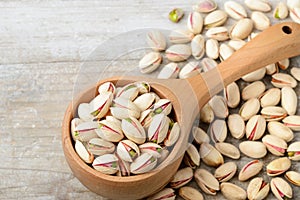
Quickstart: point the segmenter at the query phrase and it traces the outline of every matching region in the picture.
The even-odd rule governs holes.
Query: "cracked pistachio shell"
[[[99,128],[97,129],[96,130],[97,135],[101,138],[108,141],[113,142],[118,142],[123,139],[124,135],[121,127],[120,124],[114,123],[115,122],[104,120],[102,120],[98,122],[99,124]]]
[[[245,123],[242,117],[238,114],[232,114],[228,116],[228,122],[227,120],[229,130],[231,134],[231,136],[237,139],[240,139],[244,137],[245,133]]]
[[[296,67],[291,68],[291,71],[290,72],[295,79],[299,81],[300,81],[300,68]]]
[[[299,186],[300,188],[300,173],[295,171],[289,171],[285,173],[285,177],[288,181],[296,186]]]
[[[133,162],[133,160],[137,158],[140,154],[140,150],[138,146],[133,142],[129,140],[123,140],[119,142],[117,146],[117,153],[122,160],[129,162]]]
[[[289,11],[287,5],[283,2],[279,2],[274,10],[273,15],[274,18],[277,19],[284,19],[288,17]]]
[[[209,102],[209,104],[211,107],[214,113],[214,115],[220,118],[225,118],[227,117],[229,113],[226,101],[223,96],[214,95],[216,96],[213,96]]]
[[[166,45],[167,45],[165,36],[160,31],[156,30],[154,30],[150,31],[147,35],[147,42],[150,47],[155,51],[164,51],[166,49]]]
[[[266,74],[268,75],[272,75],[276,73],[278,73],[279,70],[276,64],[274,63],[272,64],[270,64],[265,67],[266,69]]]
[[[178,123],[179,122],[174,122],[176,123],[170,123],[169,128],[168,134],[167,135],[164,141],[164,145],[168,147],[169,147],[175,144],[177,141],[180,135],[180,127]]]
[[[258,30],[264,30],[268,28],[269,26],[270,28],[271,22],[267,15],[259,11],[253,11],[251,15],[251,18],[254,24],[254,27]]]
[[[154,116],[152,121],[149,126],[148,131],[148,140],[152,142],[159,143],[163,142],[167,135],[169,127],[170,120],[166,115],[162,113],[163,114],[158,114]],[[140,145],[142,143],[141,141]]]
[[[266,120],[260,115],[256,115],[252,117],[251,117],[247,123],[246,126],[246,136],[248,140],[258,140],[264,135],[266,128]]]
[[[240,4],[234,1],[226,1],[224,4],[224,8],[226,13],[231,17],[236,20],[239,20],[247,17],[247,13],[244,7]]]
[[[194,139],[195,142],[200,145],[205,142],[208,143],[210,142],[210,138],[206,132],[202,129],[199,127],[194,126],[192,129],[192,132]]]
[[[87,147],[88,151],[95,155],[102,155],[112,153],[115,151],[115,145],[111,142],[104,140],[100,138],[93,138],[88,142]]]
[[[219,151],[217,150],[211,145],[207,143],[202,143],[200,146],[200,157],[201,157],[203,162],[209,166],[216,167],[217,167],[224,163],[224,161],[223,157]]]
[[[285,153],[287,149],[287,143],[282,139],[276,136],[272,135],[267,135],[262,138],[262,142],[264,143],[268,150],[268,151],[274,155],[279,156],[283,156]]]
[[[215,148],[223,155],[228,157],[232,159],[239,159],[240,157],[240,153],[238,149],[233,145],[229,143],[221,142],[215,144]]]
[[[218,193],[216,192],[220,190],[220,189],[218,180],[208,171],[204,169],[197,169],[194,174],[194,178],[199,187],[203,190],[202,191],[206,193],[206,194],[215,195]]]
[[[251,158],[257,159],[265,157],[267,153],[267,151],[266,147],[262,142],[258,141],[244,141],[239,144],[239,148],[242,153]]]
[[[138,86],[139,92],[139,94],[143,94],[149,92],[150,92],[151,88],[150,84],[144,81],[142,81],[133,83],[137,88]]]
[[[203,18],[202,15],[198,12],[194,11],[189,14],[187,22],[187,26],[190,32],[192,32],[194,34],[200,34],[202,30],[204,21],[203,22]]]
[[[270,188],[270,184],[264,181],[263,178],[259,177],[255,177],[257,178],[254,178],[250,181],[248,186],[247,189],[247,195],[249,200],[262,200],[266,198],[269,192]]]
[[[261,107],[275,106],[280,102],[281,98],[281,93],[280,89],[276,88],[271,88],[269,89],[261,95],[259,99],[260,101]]]
[[[178,194],[179,192],[179,194],[183,199],[188,200],[196,199],[199,200],[204,200],[204,198],[202,194],[196,189],[192,187],[188,186],[183,186],[185,187],[180,188]]]
[[[271,187],[271,190],[275,197],[279,200],[292,199],[293,195],[293,192],[291,187],[284,179],[277,177],[275,178],[273,178],[270,183]]]
[[[230,180],[235,174],[237,170],[237,166],[235,162],[227,162],[218,167],[215,171],[214,176],[219,182],[225,182]]]
[[[237,50],[244,46],[246,43],[244,40],[238,39],[231,39],[228,43],[228,47],[229,45],[232,49]]]
[[[118,160],[118,164],[117,164],[119,169],[117,173],[117,176],[130,176],[130,163],[121,159],[116,152],[115,155],[116,156]]]
[[[265,77],[266,70],[265,68],[261,68],[259,69],[247,74],[248,75],[243,76],[242,79],[243,80],[246,82],[252,82],[257,81],[263,79],[264,75]]]
[[[83,121],[93,121],[91,120],[95,117],[91,114],[91,108],[89,103],[81,103],[80,105],[79,103],[78,110],[78,117]]]
[[[87,142],[93,138],[94,138],[98,137],[96,133],[98,126],[97,122],[93,122],[89,121],[91,122],[83,122],[79,124],[75,127],[73,133],[72,131],[72,136],[75,140],[79,140],[83,142]]]
[[[203,36],[201,35],[197,35],[192,39],[191,44],[191,46],[192,54],[196,60],[197,60],[201,59],[204,55],[205,51],[205,40]]]
[[[243,18],[238,21],[230,28],[229,33],[231,39],[244,39],[248,37],[252,31],[253,29],[253,21],[251,19],[247,18]]]
[[[78,134],[77,136],[75,135],[76,133],[75,131],[77,126],[82,123],[85,122],[81,119],[76,117],[72,119],[71,122],[71,135],[73,140],[75,141],[75,140],[79,138],[77,138]]]
[[[179,73],[180,69],[178,64],[173,62],[168,63],[170,64],[165,65],[159,73],[157,77],[159,79],[168,79],[177,78]]]
[[[271,83],[276,87],[280,88],[288,86],[289,87],[295,88],[297,86],[297,82],[291,75],[282,73],[277,73],[273,75],[272,74],[272,79]]]
[[[286,117],[287,115],[287,113],[285,109],[281,107],[277,106],[270,106],[262,108],[261,113],[261,114],[266,120],[267,121],[279,121]]]
[[[206,29],[223,25],[227,20],[227,13],[221,10],[216,10],[212,12],[207,15],[204,19],[204,25]]]
[[[156,97],[155,93],[151,92],[149,93],[145,93],[137,97],[133,102],[138,108],[142,111],[146,110],[150,108],[154,102]]]
[[[300,23],[300,7],[293,7],[295,8],[290,8],[290,12],[288,13],[290,13],[290,17],[294,22],[299,23]]]
[[[137,97],[139,93],[139,88],[135,85],[131,84],[127,84],[129,85],[126,85],[119,90],[118,91],[116,95],[117,99],[119,97],[126,99],[128,99],[132,101],[133,100]]]
[[[110,92],[102,92],[102,93],[98,95],[89,103],[90,105],[90,114],[94,116],[94,117],[99,119],[105,116],[109,110],[110,107],[112,102],[113,96],[114,95]]]
[[[234,52],[234,51],[231,47],[224,43],[223,42],[220,46],[219,51],[219,57],[221,61],[223,61],[229,58]]]
[[[239,181],[245,181],[254,176],[258,174],[262,169],[264,165],[262,164],[264,163],[258,160],[253,160],[244,165],[244,166],[241,170],[238,177]]]
[[[206,54],[209,58],[213,59],[217,59],[219,56],[219,42],[215,39],[208,39],[206,42],[205,46]]]
[[[178,170],[169,183],[171,188],[177,189],[185,185],[190,182],[193,178],[193,169],[189,167],[188,167]]]
[[[226,140],[227,136],[227,128],[225,120],[216,119],[212,124],[210,128],[210,136],[213,142],[215,143],[220,142],[224,142]]]
[[[149,52],[151,53],[147,53],[141,60],[140,59],[139,66],[141,73],[150,73],[154,71],[159,67],[161,63],[163,58],[159,52]]]
[[[228,107],[232,108],[236,108],[239,105],[240,101],[240,92],[239,87],[236,82],[233,82],[229,84],[224,91],[224,95],[226,99]]]
[[[148,172],[155,168],[155,167],[157,163],[157,158],[148,153],[143,153],[138,157],[131,163],[130,168],[131,173],[136,174],[140,174]]]
[[[189,144],[188,149],[187,149],[183,159],[184,163],[188,166],[194,169],[198,166],[200,166],[200,155],[197,149],[193,144]]]
[[[240,116],[242,117],[244,121],[246,121],[248,120],[253,116],[257,114],[260,108],[260,104],[258,99],[257,98],[253,98],[251,99],[250,99],[243,104],[239,111]]]
[[[210,105],[209,104],[208,102],[207,104],[206,104],[201,108],[200,113],[200,120],[205,123],[211,123],[214,119],[214,113]]]
[[[296,92],[290,87],[283,87],[281,90],[281,103],[282,107],[286,110],[288,115],[294,115],[296,112],[297,111],[298,99]]]
[[[183,79],[195,76],[201,73],[202,69],[200,62],[196,61],[190,61],[192,62],[188,62],[180,71],[179,74],[179,78],[182,79]]]
[[[290,63],[289,59],[288,58],[283,60],[282,60],[276,63],[276,64],[280,69],[285,70],[289,67]]]
[[[300,131],[300,116],[294,115],[293,116],[289,116],[285,118],[282,120],[284,124],[284,125],[288,127],[294,131]]]
[[[246,191],[242,188],[232,183],[226,182],[224,182],[220,184],[220,188],[221,192],[226,199],[231,200],[246,200],[247,196]]]
[[[111,114],[116,118],[118,119],[122,119],[130,117],[139,118],[140,116],[140,111],[138,107],[131,101],[128,99],[123,98],[121,97],[117,97],[119,98],[115,98],[113,101],[112,107],[110,107]]]
[[[286,142],[290,142],[294,137],[294,135],[293,131],[282,123],[274,121],[275,122],[269,122],[267,128],[268,128],[268,132],[272,135],[274,135],[286,141]]]
[[[184,61],[188,59],[191,55],[192,54],[190,46],[185,44],[177,44],[170,46],[166,51],[166,56],[168,60],[176,62]]]
[[[104,92],[112,92],[110,93],[115,94],[116,90],[116,89],[115,85],[111,82],[106,82],[102,84],[98,87],[98,90],[99,94],[100,94]]]
[[[158,164],[162,163],[168,156],[170,152],[166,147],[164,147],[161,152],[160,155],[161,155],[157,160]]]
[[[244,2],[247,7],[252,10],[256,11],[267,12],[271,11],[272,8],[268,1],[262,0],[245,0]]]
[[[228,39],[229,39],[229,35],[228,30],[226,27],[222,26],[218,27],[213,27],[209,29],[206,33],[206,36],[210,39],[214,39],[218,41],[224,41]]]
[[[79,157],[85,162],[89,164],[93,162],[94,161],[94,157],[92,153],[88,151],[88,150],[82,142],[78,140],[76,140],[75,143],[75,150]]]
[[[106,155],[102,155],[96,158],[92,164],[92,165],[96,170],[101,172],[105,174],[115,174],[118,170],[118,158],[113,154],[104,154]]]
[[[196,11],[202,13],[208,13],[214,11],[217,7],[217,3],[213,0],[203,0],[201,1],[197,4],[196,4],[192,7],[194,11]]]
[[[216,67],[218,64],[216,61],[210,58],[203,58],[201,61],[202,68],[204,72],[206,72]]]
[[[135,118],[131,117],[132,118],[128,118],[122,119],[122,125],[121,123],[122,130],[127,138],[132,141],[136,143],[137,144],[141,144],[145,142],[146,138],[146,133],[143,127],[139,121]]]
[[[165,188],[163,189],[157,193],[147,198],[147,200],[175,200],[176,196],[175,191],[171,188]]]
[[[171,101],[168,99],[160,99],[150,108],[154,113],[155,114],[159,114],[164,113],[165,115],[169,115],[171,113],[172,107]]]
[[[266,88],[266,85],[261,81],[256,81],[246,86],[242,91],[242,99],[244,100],[248,100],[252,98],[257,98],[262,95]]]
[[[140,117],[139,120],[139,121],[144,128],[148,128],[150,124],[153,119],[153,116],[156,114],[151,110],[153,109],[150,109],[146,110],[142,112]]]
[[[169,39],[171,43],[178,44],[182,44],[186,43],[191,42],[192,38],[193,40],[194,34],[188,30],[183,30],[179,29],[181,30],[175,30],[171,31],[170,36],[169,34]]]
[[[139,150],[140,148],[141,153],[148,153],[152,155],[152,156],[156,158],[160,158],[161,157],[162,147],[159,145],[155,143],[149,142],[139,145]]]
[[[298,141],[296,142],[294,142],[290,144],[287,150],[288,156],[288,158],[295,161],[299,161],[300,159],[300,142]]]

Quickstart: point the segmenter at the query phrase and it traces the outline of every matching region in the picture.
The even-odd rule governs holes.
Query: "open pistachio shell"
[[[291,187],[284,179],[277,177],[275,178],[273,178],[270,183],[271,187],[271,190],[276,198],[279,200],[291,199],[293,196],[293,192]]]
[[[284,125],[288,127],[294,131],[300,131],[300,116],[296,115],[292,115],[294,116],[288,116],[282,120],[284,124]]]
[[[102,92],[102,93],[98,95],[89,103],[90,105],[90,114],[94,116],[94,117],[99,119],[106,115],[109,110],[110,107],[112,102],[113,94],[110,92]]]
[[[271,176],[277,176],[284,173],[285,172],[291,167],[291,161],[287,157],[283,157],[274,160],[267,165],[266,170],[268,175]]]
[[[276,88],[270,88],[259,97],[260,103],[262,108],[269,106],[276,106],[280,101],[281,97],[281,93],[280,89]]]
[[[123,140],[119,142],[117,146],[117,153],[122,160],[129,162],[133,162],[133,160],[137,158],[140,154],[140,150],[138,146],[133,142],[129,140]]]
[[[256,115],[252,117],[251,117],[247,123],[246,126],[246,136],[248,140],[258,140],[264,135],[266,128],[266,120],[260,115]]]
[[[216,116],[220,118],[225,118],[227,117],[229,113],[226,101],[224,98],[224,97],[216,95],[217,96],[215,96],[209,101],[209,105],[210,105],[215,115]]]
[[[277,73],[273,75],[272,74],[272,79],[271,83],[276,87],[281,88],[288,86],[289,87],[295,88],[297,86],[297,82],[291,75],[283,73]]]
[[[210,128],[210,134],[211,138],[214,143],[220,142],[224,142],[226,140],[227,136],[227,126],[225,120],[221,120],[217,119],[212,124]]]
[[[100,156],[95,159],[92,165],[96,170],[101,172],[105,174],[115,174],[118,170],[118,158],[113,154],[106,154],[101,156]]]
[[[299,161],[300,159],[300,142],[298,141],[296,142],[294,142],[290,144],[287,150],[289,159],[296,161]]]
[[[215,27],[211,28],[206,32],[206,36],[211,39],[214,39],[218,41],[224,41],[228,39],[229,39],[229,35],[228,30],[226,27],[222,26],[218,27]]]
[[[170,36],[169,34],[169,39],[171,43],[178,44],[182,44],[190,42],[193,39],[194,35],[194,34],[188,30],[183,30],[179,29],[181,30],[175,30],[171,31]]]
[[[162,51],[166,49],[166,41],[165,37],[161,32],[157,30],[152,30],[154,31],[150,31],[147,35],[147,42],[150,47],[154,50],[157,51]]]
[[[204,25],[206,29],[223,25],[226,21],[227,19],[227,13],[221,10],[217,10],[215,11],[214,11],[208,14],[204,19]]]
[[[258,99],[257,98],[253,98],[251,99],[250,99],[243,104],[239,111],[240,116],[242,117],[244,121],[246,121],[248,120],[253,116],[257,114],[260,108],[260,104]]]
[[[233,39],[244,39],[248,37],[252,31],[253,29],[253,21],[251,19],[247,18],[242,18],[244,19],[241,19],[234,24],[229,31],[230,38]]]
[[[294,137],[294,135],[293,131],[282,123],[278,122],[269,122],[267,128],[268,128],[268,132],[272,135],[274,135],[286,141],[286,142],[290,142]]]
[[[247,7],[252,10],[257,11],[265,12],[269,12],[272,8],[269,2],[264,0],[245,0],[244,2]]]
[[[247,82],[252,82],[257,81],[263,79],[263,76],[264,78],[266,72],[266,68],[261,68],[259,69],[247,74],[248,75],[243,76],[242,79],[243,80]]]
[[[169,127],[170,120],[165,114],[161,113],[154,116],[152,121],[148,129],[148,140],[152,142],[159,143],[163,142],[167,136],[168,131]],[[144,142],[139,143],[140,144]],[[144,130],[143,127],[142,129]],[[143,133],[144,135],[144,132]]]
[[[250,181],[248,186],[247,189],[247,195],[249,200],[262,200],[266,198],[269,192],[270,188],[270,184],[264,181],[263,178],[259,177],[255,177],[257,178],[254,178]]]
[[[202,15],[198,12],[194,11],[189,14],[187,22],[187,26],[189,30],[190,31],[195,34],[197,34],[201,33],[203,26],[203,21],[204,23]]]
[[[99,128],[97,129],[96,130],[97,135],[101,138],[111,142],[118,142],[123,139],[124,136],[123,131],[120,125],[115,123],[111,121],[103,120],[102,120],[98,122],[99,124]]]
[[[85,162],[90,164],[91,163],[93,162],[94,158],[93,154],[90,152],[88,150],[81,141],[77,140],[75,142],[75,149],[80,158]]]
[[[206,193],[206,194],[215,195],[216,195],[218,190],[220,189],[219,187],[219,183],[217,179],[208,171],[204,169],[197,169],[194,174],[194,178],[199,187],[203,190],[202,191]]]
[[[106,82],[102,84],[98,87],[98,91],[100,95],[101,93],[105,92],[110,92],[114,94],[115,94],[116,90],[116,89],[115,85],[111,82]]]
[[[224,161],[223,157],[218,150],[217,150],[211,145],[207,143],[202,143],[200,147],[200,156],[203,162],[209,166],[216,167],[217,167],[225,162]]]
[[[185,187],[180,188],[178,194],[179,192],[179,194],[183,199],[188,200],[196,199],[199,200],[204,200],[204,198],[202,194],[196,189],[192,187],[188,186],[183,186]]]
[[[113,153],[115,149],[115,145],[111,142],[109,142],[105,140],[98,138],[93,138],[88,142],[87,147],[88,151],[95,155],[103,155],[109,153]]]
[[[180,70],[179,74],[179,78],[183,79],[186,78],[192,77],[197,75],[201,73],[202,69],[201,64],[200,66],[200,62],[192,61],[188,63]]]
[[[86,121],[91,121],[94,117],[91,113],[91,108],[89,103],[81,103],[80,105],[79,103],[78,110],[78,116],[81,120]]]
[[[285,173],[285,178],[291,183],[295,185],[300,187],[300,173],[295,171],[289,171]]]
[[[204,142],[208,143],[210,142],[210,138],[206,132],[202,129],[199,127],[194,126],[192,129],[192,131],[194,139],[195,142],[200,145]]]
[[[193,172],[192,168],[188,167],[178,170],[174,176],[169,183],[171,188],[177,189],[185,185],[190,182],[193,178]]]
[[[287,143],[282,139],[276,136],[272,135],[265,135],[262,139],[262,141],[265,145],[267,147],[268,151],[274,155],[279,156],[283,156],[287,149]]]
[[[217,3],[213,0],[203,0],[201,1],[195,5],[193,6],[193,10],[194,10],[201,13],[208,13],[214,11],[217,7]]]
[[[140,148],[141,153],[147,153],[151,154],[154,157],[159,158],[161,157],[161,153],[163,148],[159,145],[155,143],[149,142],[139,145],[139,150]]]
[[[232,82],[232,83],[228,85],[224,91],[224,95],[226,98],[228,107],[233,108],[237,107],[239,105],[240,101],[240,94],[239,87],[236,82]]]
[[[113,101],[112,107],[110,107],[111,114],[116,118],[119,119],[123,119],[131,117],[138,118],[140,117],[140,109],[130,100],[125,98],[119,97],[117,99],[116,97]]]
[[[98,131],[98,126],[97,122],[88,121],[86,122],[79,123],[77,126],[76,125],[72,132],[72,136],[75,140],[79,140],[83,142],[87,142],[93,138],[94,138],[98,137],[96,133],[97,129]]]
[[[261,114],[266,120],[267,121],[279,121],[286,117],[287,116],[287,112],[284,108],[277,106],[270,106],[262,108],[261,113]]]
[[[194,169],[198,166],[200,166],[200,155],[197,149],[193,144],[189,144],[189,145],[188,149],[187,149],[183,159],[184,163],[188,166]]]
[[[216,179],[220,182],[225,182],[230,180],[235,174],[237,170],[237,166],[235,162],[227,162],[218,167],[215,171],[214,175]]]
[[[231,17],[236,20],[242,19],[247,17],[247,13],[244,7],[240,4],[234,1],[226,1],[224,4],[224,8],[227,14]]]
[[[150,154],[146,153],[142,153],[141,155],[134,160],[135,161],[131,163],[130,168],[131,173],[136,174],[140,174],[145,173],[150,171],[156,166],[157,162],[157,158],[154,157]]]
[[[201,108],[200,113],[200,120],[205,123],[211,123],[214,119],[214,114],[213,110],[209,104],[208,102],[207,104],[206,104]]]
[[[252,177],[256,175],[262,170],[263,166],[263,162],[262,162],[258,160],[255,160],[248,162],[241,170],[239,174],[238,179],[241,181],[245,181]]]
[[[242,91],[242,99],[244,100],[248,100],[252,98],[257,98],[264,92],[266,88],[265,84],[261,81],[256,81],[252,83],[245,87]]]
[[[151,107],[155,100],[155,93],[149,92],[151,93],[145,93],[137,97],[133,102],[138,108],[142,111],[149,109]]]
[[[145,142],[146,138],[146,133],[140,122],[136,119],[131,117],[132,118],[127,118],[122,120],[122,124],[121,126],[124,133],[126,137],[137,144],[141,144]]]
[[[186,60],[190,57],[192,53],[191,51],[191,47],[185,44],[177,44],[170,46],[166,51],[166,55],[167,59],[171,61],[178,62]]]
[[[165,188],[163,189],[157,193],[147,198],[147,200],[175,200],[176,196],[175,191],[171,188]]]

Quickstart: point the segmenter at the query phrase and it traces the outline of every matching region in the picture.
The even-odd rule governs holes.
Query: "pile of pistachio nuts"
[[[213,97],[200,111],[200,125],[193,127],[191,133],[195,138],[185,153],[182,166],[164,189],[148,198],[150,200],[195,199],[219,199],[238,200],[247,199],[254,200],[275,198],[281,200],[297,198],[293,193],[293,189],[300,187],[300,169],[294,166],[299,166],[300,154],[300,129],[299,96],[300,66],[293,66],[290,58],[269,65],[246,75],[239,80],[228,85],[223,92]],[[141,73],[151,73],[159,70],[157,77],[162,79],[191,77],[216,67],[218,63],[227,59],[233,53],[272,24],[271,21],[285,21],[292,20],[300,24],[300,0],[291,0],[276,2],[276,7],[266,0],[224,1],[223,10],[219,9],[217,4],[212,0],[203,0],[192,7],[193,11],[189,13],[185,19],[183,10],[176,8],[170,12],[169,20],[180,24],[185,23],[184,28],[172,31],[168,36],[156,30],[149,32],[146,39],[153,52],[148,53],[140,60],[139,65]]]
[[[79,104],[77,114],[79,115],[71,120],[71,133],[72,137],[75,142],[75,149],[80,158],[96,170],[106,174],[122,176],[127,176],[149,172],[165,159],[178,139],[180,132],[179,124],[169,117],[172,110],[171,100],[160,98],[156,93],[151,90],[151,86],[146,82],[137,82],[131,83],[122,87],[116,87],[112,82],[105,82],[99,86],[98,91],[99,94],[89,102]]]

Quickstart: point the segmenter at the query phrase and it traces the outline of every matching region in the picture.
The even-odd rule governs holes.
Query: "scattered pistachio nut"
[[[300,81],[300,68],[296,67],[293,67],[290,72],[291,72],[292,76],[298,81]]]
[[[203,18],[202,16],[199,12],[193,11],[195,12],[191,12],[188,17],[187,26],[190,31],[195,34],[200,34],[202,30],[204,21],[203,22]]]
[[[273,178],[270,183],[271,187],[271,190],[274,195],[278,200],[291,199],[292,199],[293,195],[292,189],[290,185],[283,179],[279,177],[275,177],[277,178]]]
[[[300,159],[300,141],[296,141],[298,142],[294,142],[289,145],[287,150],[288,156],[288,158],[295,161],[299,161]]]
[[[180,69],[177,63],[171,62],[169,64],[165,65],[159,73],[157,77],[159,79],[164,79],[177,78],[179,73]]]
[[[216,167],[217,167],[224,163],[224,159],[223,157],[218,150],[216,150],[213,146],[208,143],[205,143],[205,142],[200,145],[200,156],[203,162],[209,166]]]
[[[228,116],[228,122],[227,120],[229,130],[233,138],[240,139],[244,137],[245,133],[245,123],[242,117],[238,114],[232,114]]]
[[[166,50],[165,54],[168,60],[176,62],[178,62],[186,60],[190,57],[192,53],[191,51],[191,47],[185,44],[176,44],[171,46]]]
[[[147,198],[147,200],[175,200],[176,196],[174,189],[170,188],[165,188],[163,189],[157,193]]]
[[[254,24],[254,27],[258,30],[264,30],[271,26],[271,24],[270,20],[263,12],[257,11],[253,11],[251,15],[251,18]]]
[[[227,136],[227,126],[225,120],[216,119],[212,124],[210,128],[210,137],[214,143],[220,142],[224,142],[226,140]]]
[[[204,200],[204,198],[202,194],[196,189],[192,187],[189,186],[185,186],[179,189],[179,194],[183,199],[188,200],[196,199],[199,200]]]
[[[239,148],[242,153],[251,158],[257,159],[265,157],[267,153],[267,151],[266,147],[262,142],[258,141],[244,141],[239,144]]]
[[[249,200],[262,200],[266,198],[269,192],[270,188],[270,184],[264,181],[264,179],[260,177],[255,177],[257,178],[254,178],[250,181],[248,186],[247,189],[247,196]]]
[[[272,161],[267,165],[266,169],[268,176],[277,176],[284,173],[285,172],[291,167],[291,160],[286,157],[281,157],[283,158],[278,158]]]
[[[281,103],[282,107],[286,110],[288,115],[295,115],[296,111],[297,111],[298,99],[296,92],[290,87],[283,87],[281,90]]]
[[[233,145],[229,143],[224,142],[220,142],[215,144],[215,148],[223,155],[228,157],[232,159],[239,159],[240,157],[240,153],[238,149]]]
[[[288,181],[296,186],[299,186],[300,188],[300,173],[295,171],[289,171],[285,173],[285,177]]]
[[[293,131],[282,123],[274,121],[273,122],[269,122],[267,126],[268,130],[268,132],[272,135],[274,135],[286,141],[287,142],[289,142],[294,139],[294,135]]]
[[[240,92],[239,87],[236,82],[231,82],[233,83],[228,84],[224,91],[224,95],[226,99],[228,107],[232,108],[236,108],[239,105],[240,101]]]
[[[216,179],[220,182],[226,182],[230,180],[235,174],[237,170],[237,166],[235,162],[227,162],[223,164],[216,169],[214,175]]]
[[[193,178],[193,172],[192,168],[188,167],[178,170],[174,176],[169,183],[171,188],[176,189],[177,189],[185,185],[190,182]]]
[[[247,13],[243,6],[237,2],[233,1],[226,1],[224,4],[224,8],[228,15],[231,17],[236,20],[239,20],[247,17]]]
[[[207,15],[204,19],[204,25],[206,29],[223,25],[225,23],[227,19],[227,13],[221,10],[216,10],[212,12]]]
[[[289,11],[287,5],[283,2],[279,2],[274,10],[273,15],[274,18],[277,19],[284,19],[288,17],[289,13]]]
[[[147,42],[150,47],[155,51],[163,51],[165,50],[167,45],[165,36],[159,31],[157,30],[152,30],[154,31],[150,31],[147,35]]]
[[[160,65],[162,61],[162,57],[160,53],[156,52],[151,52],[147,54],[140,60],[139,65],[139,66],[141,73],[150,73],[157,69]]]
[[[206,54],[209,58],[213,59],[217,59],[219,56],[219,42],[215,39],[207,39],[206,42],[205,46]]]
[[[244,165],[244,166],[241,170],[238,176],[239,181],[245,181],[254,176],[258,174],[262,169],[264,165],[262,164],[264,163],[258,160],[253,160]]]
[[[189,144],[189,145],[184,156],[183,160],[186,165],[194,169],[199,166],[200,166],[200,155],[197,149],[193,144]]]
[[[297,82],[291,75],[282,73],[277,73],[273,75],[272,74],[272,79],[271,83],[276,87],[280,88],[288,86],[289,87],[295,88],[297,86]]]
[[[276,136],[272,135],[265,135],[262,139],[262,141],[265,145],[267,148],[269,152],[277,156],[283,156],[285,153],[287,149],[287,143],[282,139]]]
[[[231,200],[246,200],[247,196],[247,195],[246,191],[242,188],[232,183],[226,182],[224,182],[220,184],[220,188],[221,192],[226,199]]]
[[[197,169],[194,174],[194,178],[199,187],[201,188],[204,193],[212,195],[216,195],[218,190],[220,190],[219,185],[219,183],[217,179],[208,171],[204,169]]]
[[[246,126],[246,136],[248,140],[258,140],[264,135],[266,128],[266,120],[260,115],[256,115],[252,117],[251,117],[247,123]]]
[[[193,38],[194,36],[195,35],[188,30],[185,30],[179,29],[181,30],[175,30],[171,31],[170,36],[169,34],[169,39],[171,43],[178,44],[184,44],[190,42]]]
[[[244,2],[248,8],[254,11],[269,12],[272,8],[268,1],[262,0],[245,0]]]
[[[294,116],[289,116],[285,117],[282,121],[283,121],[284,125],[288,127],[294,131],[300,131],[300,116],[298,115],[292,115]]]
[[[217,7],[217,3],[213,0],[203,0],[193,6],[193,10],[201,13],[208,13],[214,11]]]
[[[169,12],[169,18],[172,22],[176,23],[180,21],[184,15],[184,11],[182,9],[178,8],[174,8],[173,10]]]
[[[247,18],[242,18],[233,25],[229,31],[230,38],[233,39],[244,39],[248,37],[252,31],[253,29],[253,21],[251,19]]]

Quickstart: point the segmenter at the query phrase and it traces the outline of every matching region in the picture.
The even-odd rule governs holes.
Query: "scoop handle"
[[[211,97],[219,92],[232,82],[253,71],[284,59],[300,55],[300,24],[292,22],[283,22],[270,27],[262,32],[246,44],[240,49],[233,53],[229,58],[222,62],[215,68],[209,71],[187,79],[194,91],[198,99],[201,108]],[[202,86],[204,81],[206,86]]]

